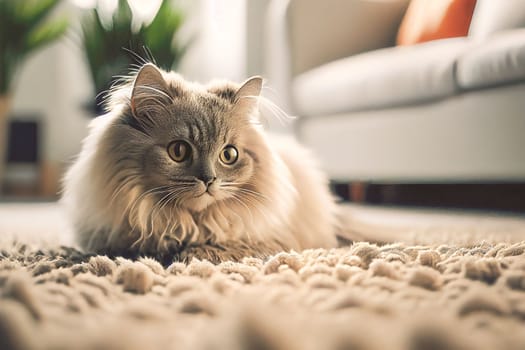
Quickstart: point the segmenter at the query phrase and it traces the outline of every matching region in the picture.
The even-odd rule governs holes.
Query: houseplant
[[[0,0],[0,185],[2,182],[6,148],[7,128],[7,114],[9,110],[10,94],[14,80],[18,70],[29,54],[53,42],[62,36],[68,27],[68,23],[65,17],[51,20],[47,18],[60,2],[60,0]]]
[[[119,0],[117,7],[109,21],[104,21],[100,9],[96,7],[90,10],[83,18],[81,28],[81,44],[87,61],[92,82],[94,87],[95,97],[88,107],[98,114],[103,113],[103,106],[104,94],[119,75],[127,74],[134,63],[143,63],[147,60],[151,60],[163,69],[175,69],[187,48],[189,42],[182,44],[177,40],[176,35],[183,23],[184,15],[180,9],[173,6],[173,0],[165,0],[161,1],[158,11],[150,22],[142,24],[138,28],[134,28],[134,15],[127,0]]]

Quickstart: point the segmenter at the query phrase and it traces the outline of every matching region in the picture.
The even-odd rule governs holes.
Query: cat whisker
[[[108,203],[109,206],[113,206],[114,202],[120,193],[126,188],[132,187],[135,186],[135,182],[137,177],[134,173],[133,175],[129,175],[120,180],[120,184],[117,187],[113,192]]]
[[[121,87],[122,86],[132,82],[133,81],[133,77],[129,75],[116,75],[114,76],[113,77],[113,82],[111,83],[110,90],[111,91],[115,90]]]
[[[181,202],[184,198],[181,196],[177,198],[176,199],[174,205],[177,207],[181,207]],[[181,193],[182,194],[187,192],[191,192],[191,189],[188,189]]]
[[[259,211],[260,214],[265,218],[266,222],[272,222],[263,208],[261,208],[261,202],[254,197],[251,197],[245,193],[244,192],[244,197],[241,193],[240,197],[251,206]]]
[[[163,186],[161,186],[155,187],[149,190],[145,191],[133,201],[131,206],[129,210],[130,213],[134,212],[136,204],[146,196],[151,194],[154,193],[162,191],[170,187],[165,185]]]
[[[242,96],[241,99],[257,99],[258,105],[270,111],[273,116],[278,120],[281,125],[285,125],[297,117],[292,116],[287,113],[275,103],[269,99],[263,96],[247,95],[249,96]],[[264,118],[266,123],[268,121]],[[265,113],[263,117],[266,115]]]
[[[273,115],[283,126],[288,124],[288,123],[297,118],[294,116],[292,116],[287,113],[276,104],[274,102],[267,98],[261,96],[260,98],[261,106],[269,110]]]
[[[267,196],[263,195],[262,193],[244,188],[240,187],[242,188],[238,188],[239,191],[243,193],[250,194],[257,198],[263,199],[269,202],[271,202],[271,199]]]
[[[143,64],[132,63],[131,65],[130,63],[131,70],[130,68],[130,72],[134,72],[134,71],[136,72],[135,75],[138,73],[143,66]]]
[[[223,183],[222,182],[221,187],[222,188],[228,189],[233,188],[238,191],[242,192],[249,193],[255,196],[268,201],[268,202],[272,202],[270,198],[257,191],[251,190],[241,186],[250,183]]]
[[[253,186],[257,185],[255,183],[251,181],[239,182],[231,182],[225,181],[227,182],[223,182],[220,184],[230,185],[243,186],[248,185]]]
[[[268,91],[274,95],[274,96],[278,96],[279,95],[276,89],[269,85],[265,83],[263,83],[262,90],[267,91]]]
[[[122,51],[123,50],[130,54],[141,66],[145,64],[150,63],[147,59],[143,57],[139,54],[131,49],[124,47],[122,47]],[[143,48],[143,49],[147,55],[148,54],[145,50],[145,48]]]
[[[172,186],[180,186],[184,185],[188,186],[192,186],[196,184],[196,181],[192,181],[190,182],[177,182]]]
[[[182,188],[183,189],[176,189],[169,192],[164,198],[159,201],[160,208],[158,209],[162,211],[169,203],[171,201],[175,199],[185,192],[186,192],[186,189]],[[161,203],[165,198],[165,201],[162,205]]]

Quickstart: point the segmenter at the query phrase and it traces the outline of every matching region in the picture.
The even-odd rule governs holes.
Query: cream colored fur
[[[253,167],[248,180],[250,190],[259,194],[250,200],[241,200],[220,192],[201,210],[192,210],[188,207],[193,199],[182,199],[174,204],[158,205],[159,198],[154,191],[148,193],[138,177],[125,169],[115,173],[115,165],[108,157],[116,130],[121,127],[119,121],[132,99],[130,84],[114,92],[112,110],[105,115],[94,119],[90,126],[89,136],[84,140],[80,154],[65,176],[63,202],[74,225],[77,241],[84,250],[101,253],[122,254],[128,253],[169,255],[171,250],[189,244],[209,243],[223,245],[228,249],[228,242],[236,242],[248,247],[263,247],[260,252],[252,251],[251,255],[260,255],[281,250],[301,250],[306,248],[335,247],[336,205],[327,187],[327,180],[318,169],[315,161],[308,151],[291,139],[269,135],[257,124],[251,123],[242,130],[241,140],[248,145],[261,161]],[[205,94],[208,87],[185,82],[179,76],[163,72],[162,76],[170,86],[177,84],[185,89],[187,94]],[[248,113],[247,120],[257,119],[258,111],[252,108],[237,108],[234,104],[231,113]]]

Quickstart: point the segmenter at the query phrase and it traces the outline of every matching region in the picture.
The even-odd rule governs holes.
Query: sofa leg
[[[350,200],[353,202],[358,203],[364,203],[366,200],[367,188],[367,184],[363,182],[353,182],[348,185],[349,187]]]

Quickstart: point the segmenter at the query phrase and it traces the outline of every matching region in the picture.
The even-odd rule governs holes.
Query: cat
[[[265,257],[276,252],[336,246],[337,206],[328,188],[327,180],[308,151],[291,139],[272,136],[265,132],[260,121],[259,104],[263,81],[261,77],[252,77],[242,84],[216,81],[203,85],[186,81],[177,73],[163,71],[151,63],[147,63],[126,83],[111,91],[107,108],[108,112],[92,121],[80,153],[64,177],[62,201],[72,221],[76,240],[83,250],[100,254],[130,256],[153,256],[163,261],[186,260],[195,257],[217,262],[227,259],[239,260],[246,256]]]

